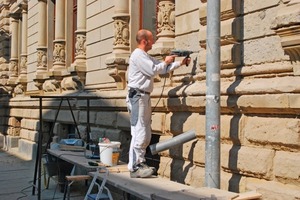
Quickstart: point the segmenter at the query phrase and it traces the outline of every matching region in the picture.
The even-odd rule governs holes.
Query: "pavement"
[[[35,161],[29,161],[18,157],[12,153],[0,149],[0,200],[38,200],[38,190],[35,191],[35,195],[32,195],[33,187],[33,180],[35,168]],[[54,200],[63,199],[63,194],[57,186],[57,182],[51,179],[47,190],[44,186],[44,180],[42,176],[41,200]],[[84,199],[85,193],[88,189],[84,182],[75,182],[71,188],[71,194],[70,199],[75,200],[80,200]],[[38,182],[36,180],[36,185]]]

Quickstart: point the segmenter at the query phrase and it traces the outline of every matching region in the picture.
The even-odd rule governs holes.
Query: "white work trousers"
[[[132,136],[130,145],[128,169],[131,171],[135,170],[135,166],[140,163],[145,162],[145,155],[147,146],[150,144],[151,136],[151,106],[150,95],[137,92],[133,97],[127,97],[127,106],[131,116],[131,136]],[[133,120],[137,118],[137,120]]]

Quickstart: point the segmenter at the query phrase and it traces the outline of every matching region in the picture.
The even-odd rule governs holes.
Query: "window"
[[[154,41],[156,40],[157,30],[157,19],[156,21],[157,11],[158,1],[154,0],[140,0],[140,17],[141,15],[140,24],[140,29],[147,29],[151,31],[154,37]]]

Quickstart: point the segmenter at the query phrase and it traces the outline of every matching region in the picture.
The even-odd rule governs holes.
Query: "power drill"
[[[170,55],[176,55],[180,57],[190,58],[190,54],[194,53],[192,52],[194,51],[182,50],[172,50]],[[187,66],[188,66],[187,62],[186,65]]]

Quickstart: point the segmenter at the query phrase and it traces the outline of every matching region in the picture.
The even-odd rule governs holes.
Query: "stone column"
[[[47,68],[47,0],[38,0],[38,6],[39,10],[38,15],[39,20],[38,21],[38,38],[37,57],[37,78],[40,79],[45,79],[47,75],[46,74],[48,69]]]
[[[71,77],[68,79],[78,79],[83,84],[85,83],[86,67],[86,0],[78,0],[77,3],[77,27],[75,33],[76,37],[75,52],[75,59],[74,63],[71,64],[71,67],[69,67],[69,71],[72,72],[76,72],[76,73],[78,77]]]
[[[28,35],[27,32],[28,28],[27,27],[28,21],[27,6],[22,8],[22,25],[21,48],[21,54],[20,69],[19,82],[22,83],[27,81],[27,44],[27,39]]]
[[[22,22],[21,49],[20,62],[19,66],[20,72],[17,82],[18,84],[14,90],[15,94],[24,94],[25,90],[26,92],[27,80],[27,35],[28,37],[27,30],[28,30],[27,25],[28,17],[27,8],[27,4],[21,4],[20,6],[22,10]]]
[[[0,41],[1,45],[0,50],[0,84],[6,85],[4,84],[6,84],[9,77],[9,53],[10,55],[9,48],[10,44],[9,43],[10,38],[9,33],[10,18],[9,15],[9,4],[10,3],[6,2],[2,4],[2,7],[0,11],[1,18],[0,19]]]
[[[65,63],[65,13],[65,0],[58,0],[60,1],[56,1],[55,8],[55,37],[54,44],[53,59],[54,63],[53,64],[53,68],[49,71],[51,71],[53,76],[64,76],[62,75],[66,72]]]
[[[162,54],[169,53],[169,50],[174,48],[175,28],[175,0],[158,0],[158,4],[157,23],[157,32],[158,32],[157,36],[157,40],[153,46],[151,54],[152,53],[156,54],[157,53]]]
[[[109,69],[109,75],[113,77],[117,85],[117,89],[124,89],[126,86],[125,74],[127,69],[128,63],[128,59],[130,54],[129,37],[130,33],[129,32],[129,21],[130,17],[129,12],[129,4],[128,0],[114,0],[115,8],[113,17],[114,21],[114,41],[113,46],[114,44],[112,56],[106,59],[106,63]]]
[[[18,35],[19,29],[18,31],[19,23],[19,15],[17,14],[12,14],[10,15],[11,19],[11,54],[9,70],[10,75],[8,80],[8,84],[11,86],[15,86],[16,85],[16,81],[18,77],[18,71],[19,73],[18,64],[18,45],[19,47]]]

